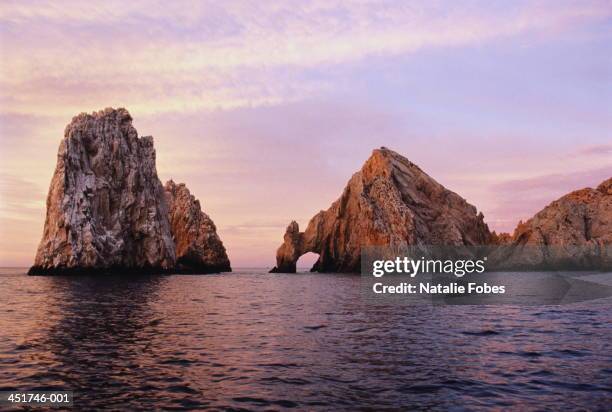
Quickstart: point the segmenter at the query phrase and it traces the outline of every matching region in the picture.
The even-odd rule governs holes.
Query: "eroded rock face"
[[[284,235],[284,241],[277,251],[277,266],[271,270],[271,272],[290,273],[296,273],[296,264],[298,260],[303,254],[308,252],[304,247],[304,233],[300,232],[298,223],[296,221],[292,221],[288,226]]]
[[[283,243],[277,251],[277,264],[273,272],[295,273],[297,258],[308,252],[319,253],[319,258],[312,270],[323,272],[359,272],[361,248],[365,246],[407,245],[439,245],[450,246],[487,244],[491,242],[491,234],[480,213],[464,199],[455,193],[445,188],[404,157],[386,148],[375,149],[361,170],[353,175],[340,198],[332,204],[328,210],[320,212],[312,218],[304,232],[299,232],[298,224],[294,221],[288,226]]]
[[[175,252],[171,234],[163,188],[156,172],[153,138],[149,136],[139,138],[129,113],[124,109],[107,109],[91,114],[81,114],[73,118],[65,130],[65,136],[59,147],[56,167],[47,196],[47,211],[43,236],[37,251],[34,265],[30,270],[31,274],[91,273],[96,271],[161,272],[172,269],[175,263]]]
[[[506,239],[503,247],[499,249],[496,258],[506,266],[516,268],[536,268],[541,267],[565,269],[596,268],[612,268],[612,178],[608,178],[596,188],[586,188],[572,192],[554,201],[527,221],[519,223],[510,239]]]
[[[199,273],[205,273],[231,271],[230,262],[222,242],[216,231],[216,227],[210,217],[201,210],[200,202],[190,192],[184,184],[177,184],[170,179],[164,186],[169,212],[169,220],[176,248],[176,268],[178,272]]]

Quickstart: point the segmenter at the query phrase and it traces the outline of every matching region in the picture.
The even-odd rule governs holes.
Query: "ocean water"
[[[366,303],[361,297],[359,276],[312,274],[268,274],[261,270],[245,270],[223,275],[183,275],[128,278],[64,277],[27,277],[22,269],[0,269],[0,390],[74,390],[76,409],[115,410],[191,409],[279,410],[286,409],[308,410],[403,409],[432,410],[610,410],[612,403],[612,300],[604,299],[572,305],[528,307],[502,306],[404,306]]]

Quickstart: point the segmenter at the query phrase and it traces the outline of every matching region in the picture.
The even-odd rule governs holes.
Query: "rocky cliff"
[[[200,202],[190,192],[184,184],[177,184],[170,179],[164,186],[169,212],[170,225],[176,248],[176,268],[178,272],[203,273],[231,271],[230,263],[222,242],[216,231],[216,227],[210,217],[201,210]]]
[[[176,261],[163,189],[156,172],[154,147],[152,137],[139,138],[129,113],[124,109],[107,109],[91,114],[80,114],[66,127],[64,137],[59,148],[56,167],[51,183],[47,199],[47,211],[43,237],[38,248],[31,274],[92,272],[109,270],[134,271],[143,270],[156,272],[171,269]]]
[[[608,178],[596,188],[586,188],[572,192],[551,203],[526,222],[520,222],[511,237],[502,236],[501,246],[492,259],[502,267],[521,268],[596,269],[612,268],[612,178]]]
[[[206,272],[217,270],[229,270],[229,262],[211,220],[201,212],[199,203],[192,198],[186,188],[178,186],[165,191],[157,175],[152,137],[139,137],[127,109],[110,109],[76,116],[67,127],[57,155],[57,163],[47,197],[47,211],[43,234],[30,274],[127,273],[159,273],[190,270],[196,268],[206,268]],[[171,210],[167,204],[167,195],[171,202]],[[179,245],[176,249],[172,234]]]
[[[312,269],[321,272],[359,272],[361,248],[365,246],[404,245],[442,245],[447,246],[470,245],[483,245],[491,242],[491,234],[480,213],[462,197],[444,187],[403,156],[386,148],[375,149],[361,170],[352,176],[339,199],[332,204],[330,208],[315,215],[310,221],[305,231],[300,233],[297,222],[291,222],[284,236],[284,242],[277,251],[277,266],[271,271],[291,273],[295,272],[298,258],[308,252],[319,253],[319,258]]]

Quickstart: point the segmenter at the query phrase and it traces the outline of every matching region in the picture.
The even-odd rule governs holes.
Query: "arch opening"
[[[319,254],[312,252],[307,252],[298,258],[296,265],[296,272],[301,273],[310,272],[312,268],[319,258]]]

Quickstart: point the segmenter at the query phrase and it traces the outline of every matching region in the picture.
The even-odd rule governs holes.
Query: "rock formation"
[[[502,245],[493,256],[493,261],[501,267],[533,269],[540,268],[575,269],[612,269],[612,178],[608,178],[595,189],[587,188],[572,192],[551,203],[526,222],[520,222],[511,237],[505,236],[500,237]]]
[[[193,196],[184,184],[177,184],[171,180],[164,185],[169,212],[170,225],[176,248],[176,268],[178,272],[203,273],[231,271],[230,263],[222,242],[216,232],[216,228],[210,217],[201,210],[200,202]]]
[[[65,136],[59,147],[56,167],[51,183],[47,199],[47,212],[43,237],[38,248],[31,274],[87,272],[110,269],[130,271],[136,270],[164,271],[174,267],[175,253],[169,226],[163,188],[157,176],[155,162],[155,153],[152,137],[138,137],[130,115],[125,109],[107,109],[91,114],[81,114],[73,118],[65,130]]]
[[[127,109],[110,109],[76,116],[66,128],[58,153],[56,167],[47,196],[47,211],[43,235],[30,274],[129,273],[161,273],[174,271],[177,260],[171,229],[165,191],[157,175],[152,136],[139,138]],[[211,246],[214,251],[202,251],[203,262],[211,263],[212,258],[219,255],[219,242],[210,219],[197,215],[198,228],[181,227],[179,214],[183,211],[190,214],[185,223],[200,211],[198,202],[183,203],[182,196],[180,201],[173,205],[171,218],[178,223],[176,237],[181,245],[180,254],[181,262],[189,260],[197,247]],[[230,268],[224,250],[217,269]],[[193,229],[197,232],[194,238],[190,238]],[[210,270],[218,266],[211,265]]]
[[[404,157],[386,148],[375,149],[361,170],[353,175],[340,197],[328,210],[320,212],[311,219],[305,231],[300,233],[297,222],[291,222],[284,236],[284,242],[277,251],[277,264],[272,272],[295,273],[298,258],[308,252],[319,253],[319,258],[312,270],[323,272],[359,272],[362,246],[411,245],[439,245],[443,246],[480,245],[491,243],[492,236],[480,213],[462,197],[445,188]]]

